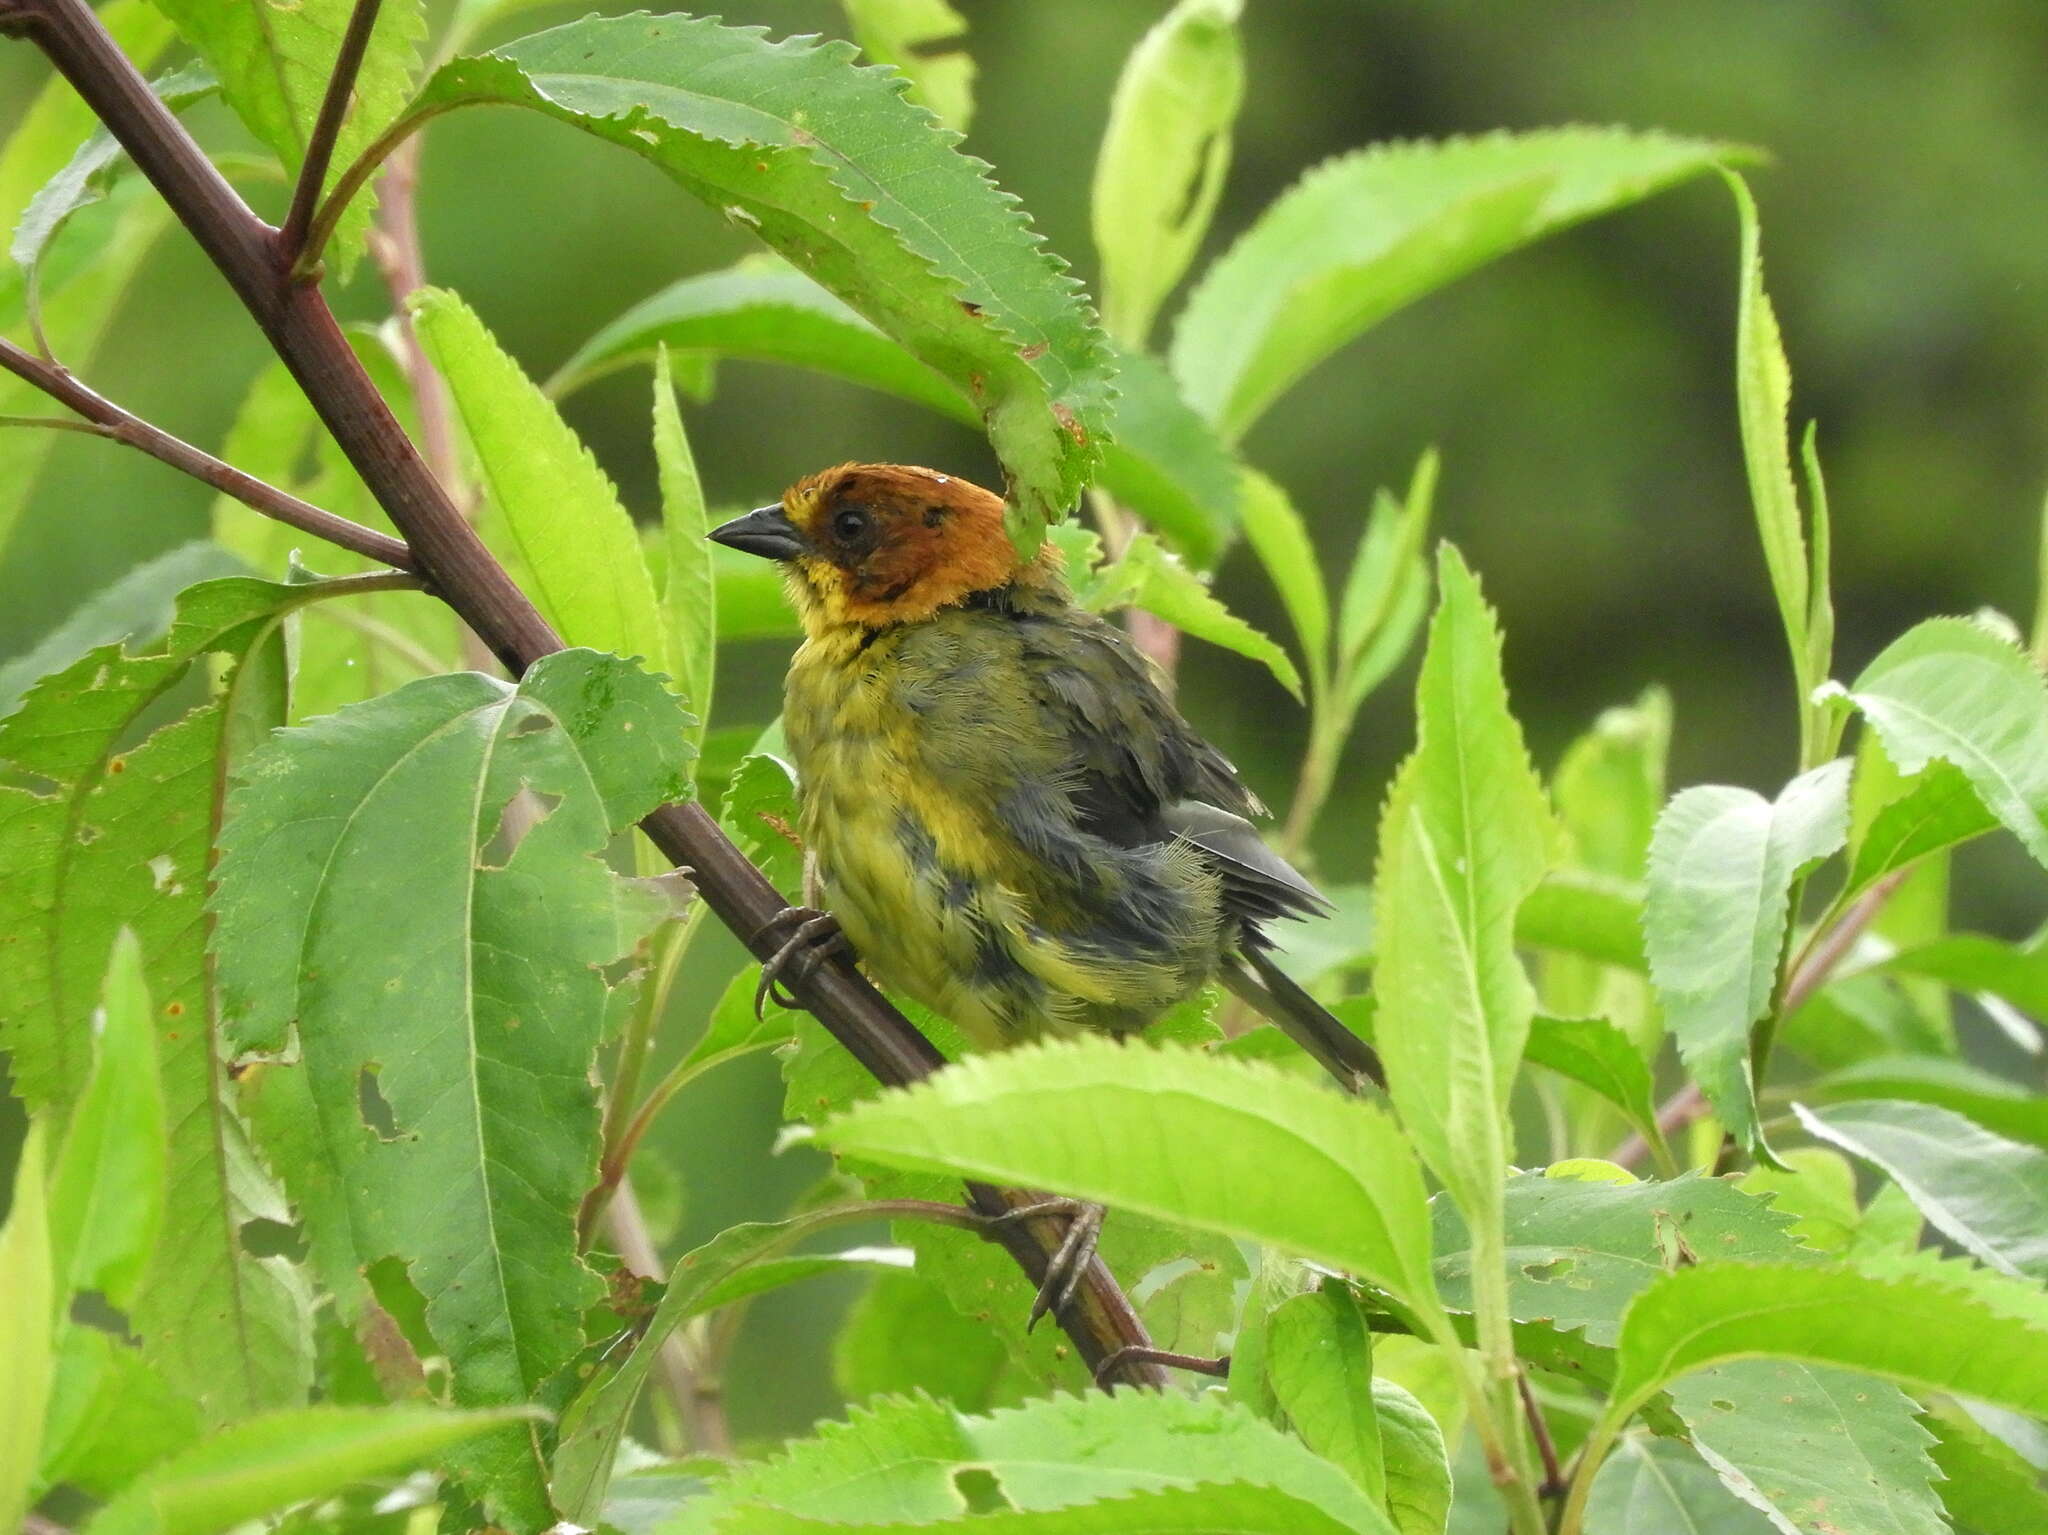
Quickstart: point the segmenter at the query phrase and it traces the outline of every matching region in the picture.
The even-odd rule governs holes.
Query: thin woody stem
[[[277,238],[281,262],[298,282],[316,274],[322,246],[308,243],[308,234],[332,160],[332,156],[379,13],[381,0],[355,0],[307,147],[288,212]]]
[[[0,33],[27,36],[48,56],[159,191],[258,325],[344,453],[405,538],[420,573],[514,675],[563,646],[560,638],[479,539],[397,422],[315,284],[292,284],[276,262],[275,232],[252,212],[110,37],[85,0],[0,0]],[[670,860],[691,870],[694,883],[715,915],[763,960],[777,948],[771,921],[789,904],[698,804],[664,806],[642,821],[642,829]],[[790,989],[862,1066],[887,1085],[907,1085],[938,1070],[944,1058],[844,957],[832,957],[792,979]],[[1060,1321],[1091,1370],[1122,1348],[1152,1342],[1124,1292],[1097,1261]],[[995,1234],[1035,1285],[1041,1282],[1064,1233],[1056,1219],[1007,1222]],[[1037,1196],[969,1183],[969,1203],[986,1216]],[[1167,1377],[1156,1365],[1139,1364],[1122,1372],[1134,1384],[1161,1385]]]
[[[400,540],[326,511],[242,471],[138,417],[93,391],[62,367],[35,356],[0,337],[0,366],[77,413],[83,420],[9,417],[0,424],[82,431],[128,445],[223,492],[264,515],[336,545],[400,569],[414,569],[412,553]]]

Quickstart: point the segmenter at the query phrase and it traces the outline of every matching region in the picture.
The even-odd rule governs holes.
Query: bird
[[[764,965],[763,991],[848,943],[880,985],[923,1002],[983,1050],[1085,1031],[1130,1035],[1216,980],[1272,1019],[1351,1092],[1385,1080],[1374,1051],[1279,967],[1267,923],[1327,913],[1326,898],[1261,838],[1253,820],[1266,812],[1229,761],[1188,724],[1124,629],[1072,602],[1059,547],[1048,539],[1027,557],[1012,542],[998,494],[952,474],[910,465],[847,462],[798,480],[779,499],[711,530],[716,543],[781,563],[804,636],[786,673],[783,724],[798,780],[809,899],[770,924],[789,936]]]

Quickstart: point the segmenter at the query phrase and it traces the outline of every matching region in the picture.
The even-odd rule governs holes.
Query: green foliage
[[[0,1228],[0,1343],[10,1364],[11,1387],[0,1399],[0,1517],[16,1525],[31,1506],[43,1430],[44,1403],[52,1373],[49,1320],[56,1289],[44,1186],[43,1129],[31,1125],[19,1156],[7,1220]]]
[[[1030,543],[1073,502],[1098,456],[1110,400],[1107,352],[1070,279],[976,162],[951,151],[952,137],[903,97],[892,74],[848,67],[849,48],[797,40],[770,44],[758,31],[727,28],[708,18],[639,16],[586,19],[441,67],[409,110],[414,121],[463,105],[489,102],[524,106],[572,124],[646,157],[686,189],[750,230],[959,386],[971,398],[1010,477],[1018,538]]]
[[[1776,1527],[1719,1485],[1710,1469],[1680,1443],[1639,1434],[1624,1440],[1603,1466],[1592,1490],[1585,1528],[1601,1535],[1766,1535]]]
[[[1772,802],[1746,790],[1716,786],[1690,788],[1674,798],[1659,819],[1651,851],[1644,926],[1653,979],[1681,1053],[1732,1133],[1768,1157],[1756,1111],[1749,1027],[1769,1011],[1778,995],[1795,885],[1814,865],[1840,848],[1848,835],[1848,761],[1844,758],[1803,773]]]
[[[702,487],[676,401],[666,351],[659,355],[655,375],[652,434],[660,481],[665,570],[659,610],[666,633],[665,652],[676,688],[694,717],[688,735],[694,754],[700,754],[712,707],[718,619],[715,571],[706,537],[711,524]]]
[[[1242,50],[1236,27],[1240,0],[1183,0],[1139,41],[1119,78],[1097,159],[1091,202],[1094,240],[1101,259],[1104,315],[1109,334],[1128,346],[1143,347],[1161,304],[1187,270],[1212,217],[1230,159],[1231,131],[1243,92]]]
[[[946,0],[844,0],[855,40],[872,61],[896,67],[911,79],[910,97],[926,106],[947,126],[964,135],[971,123],[976,66],[962,39],[967,22]]]
[[[1172,366],[1193,404],[1236,441],[1276,398],[1338,347],[1406,304],[1508,251],[1594,215],[1647,197],[1741,153],[1731,146],[1609,129],[1574,128],[1431,143],[1383,146],[1338,158],[1318,167],[1272,205],[1201,279],[1175,329]]]

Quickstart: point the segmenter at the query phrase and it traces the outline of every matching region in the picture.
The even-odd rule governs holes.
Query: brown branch
[[[276,238],[280,261],[297,282],[316,276],[322,247],[308,243],[307,237],[379,12],[382,0],[355,0],[307,147],[288,212]]]
[[[1519,1397],[1544,1469],[1544,1482],[1536,1489],[1539,1499],[1560,1499],[1567,1491],[1568,1483],[1562,1472],[1554,1441],[1546,1419],[1525,1371],[1518,1369],[1516,1376]]]
[[[264,515],[346,549],[400,569],[415,569],[411,551],[399,540],[326,511],[242,471],[138,417],[94,392],[62,367],[35,356],[0,337],[0,366],[77,413],[83,421],[10,418],[4,423],[84,431],[130,446],[225,493]]]
[[[44,51],[149,178],[254,319],[333,437],[403,535],[421,573],[515,676],[563,643],[489,552],[422,460],[360,363],[316,285],[292,285],[277,266],[275,233],[252,212],[116,46],[84,0],[0,0],[0,31],[28,35]],[[821,962],[791,987],[798,999],[866,1069],[887,1085],[907,1085],[941,1066],[940,1054],[846,959]],[[646,834],[673,862],[686,867],[714,914],[764,960],[775,947],[764,928],[788,903],[722,833],[699,804],[665,806],[641,823]],[[1091,1370],[1122,1348],[1151,1344],[1122,1290],[1099,1262],[1092,1264],[1075,1303],[1060,1320]],[[1009,1223],[997,1236],[1035,1284],[1041,1281],[1062,1234],[1057,1220]],[[985,1216],[1037,1199],[1033,1194],[969,1184],[970,1205]],[[1156,1365],[1126,1369],[1125,1379],[1156,1386],[1166,1379]]]

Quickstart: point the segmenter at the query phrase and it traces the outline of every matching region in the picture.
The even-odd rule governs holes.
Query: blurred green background
[[[1210,256],[1310,165],[1369,142],[1585,121],[1650,126],[1761,145],[1775,162],[1755,173],[1768,271],[1796,378],[1795,418],[1817,418],[1834,509],[1840,676],[1920,616],[1989,606],[2030,621],[2048,452],[2048,13],[2039,0],[1730,0],[1593,5],[1578,0],[1249,0],[1247,100]],[[1676,698],[1673,785],[1712,779],[1775,791],[1796,764],[1790,679],[1748,508],[1733,411],[1734,210],[1711,178],[1512,257],[1393,319],[1323,368],[1263,418],[1244,451],[1291,491],[1334,569],[1348,555],[1375,485],[1401,484],[1424,446],[1443,450],[1438,528],[1463,546],[1501,610],[1514,700],[1543,767],[1601,709],[1662,681]],[[642,163],[536,116],[478,111],[442,119],[426,139],[421,214],[430,279],[461,291],[534,375],[546,376],[595,328],[676,276],[727,264],[749,243]],[[981,76],[970,140],[1084,279],[1092,277],[1087,198],[1096,142],[1123,56],[1165,5],[959,0]],[[713,504],[750,507],[802,473],[847,458],[910,460],[988,478],[993,464],[976,436],[903,405],[801,373],[727,363],[715,398],[686,416]],[[0,558],[0,657],[19,651],[111,576],[204,530],[203,490],[109,444],[67,437],[25,523]],[[263,354],[254,332],[189,245],[167,239],[90,382],[186,437],[216,445]],[[657,1153],[681,1172],[685,1245],[734,1220],[775,1214],[821,1170],[814,1155],[769,1156],[779,1096],[770,1060],[727,1069],[671,1112]],[[833,1406],[823,1349],[832,1318],[803,1291],[762,1303],[736,1359],[735,1429],[742,1435],[792,1431]],[[1184,706],[1272,801],[1283,803],[1300,750],[1303,716],[1252,662],[1196,648],[1184,663]],[[1316,850],[1326,877],[1352,881],[1370,872],[1373,818],[1391,767],[1410,741],[1405,672],[1368,706]],[[567,412],[638,509],[653,507],[645,372],[635,370],[578,394]],[[2043,892],[2016,847],[1999,840],[1959,860],[1957,922],[2016,937],[2036,924]],[[785,648],[755,643],[721,659],[720,723],[772,714]],[[762,2],[722,11],[781,34],[846,31],[835,5]],[[1218,577],[1226,602],[1275,635],[1285,619],[1242,549]],[[29,48],[0,49],[0,128],[43,79]],[[722,937],[700,946],[699,1014],[739,958]],[[380,316],[383,294],[365,274],[336,297],[345,316]],[[580,14],[582,6],[538,9],[506,25],[508,36]],[[217,143],[234,137],[218,110],[197,119]]]

